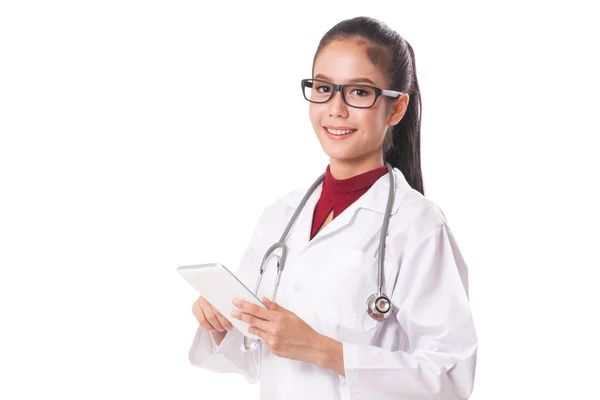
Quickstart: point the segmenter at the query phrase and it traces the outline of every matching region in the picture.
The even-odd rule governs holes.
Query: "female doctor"
[[[312,79],[302,80],[303,95],[309,102],[309,116],[319,142],[330,160],[321,183],[287,194],[264,209],[247,249],[235,274],[248,288],[255,288],[262,260],[274,242],[278,242],[296,211],[300,209],[284,240],[287,247],[284,270],[273,302],[280,247],[268,258],[257,294],[268,309],[233,300],[236,310],[232,315],[221,315],[201,296],[191,308],[199,324],[188,355],[193,366],[221,373],[239,373],[252,383],[261,382],[260,399],[304,400],[309,399],[468,399],[473,389],[478,343],[468,297],[467,267],[442,211],[424,196],[420,164],[420,96],[413,50],[407,41],[385,24],[371,18],[359,17],[338,23],[322,37],[313,60]],[[233,317],[249,323],[249,332],[259,338],[256,349],[246,345],[243,334],[229,323]],[[379,268],[380,234],[385,229],[382,272]],[[386,213],[390,216],[387,228],[383,228]]]

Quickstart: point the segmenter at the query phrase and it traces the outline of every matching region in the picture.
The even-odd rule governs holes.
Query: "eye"
[[[329,86],[325,85],[321,85],[316,88],[317,90],[318,91],[322,93],[328,93],[331,88]],[[325,91],[321,91],[321,89],[325,89]]]
[[[369,95],[369,94],[366,90],[362,89],[355,89],[351,91],[351,94],[355,94],[361,97]]]

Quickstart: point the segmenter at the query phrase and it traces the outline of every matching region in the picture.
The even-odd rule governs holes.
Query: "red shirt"
[[[333,178],[330,172],[330,166],[328,165],[326,171],[326,175],[323,182],[321,194],[314,211],[311,233],[311,239],[315,236],[333,209],[333,218],[336,217],[366,192],[379,178],[387,173],[387,168],[385,165],[358,175],[345,179],[340,180]]]

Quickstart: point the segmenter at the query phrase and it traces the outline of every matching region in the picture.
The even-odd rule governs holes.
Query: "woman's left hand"
[[[314,330],[304,321],[294,313],[271,301],[263,296],[263,302],[268,309],[247,302],[234,299],[232,303],[242,311],[232,311],[231,316],[250,324],[248,332],[261,338],[269,348],[270,352],[278,356],[301,361],[316,363],[319,355],[319,340],[321,335]]]

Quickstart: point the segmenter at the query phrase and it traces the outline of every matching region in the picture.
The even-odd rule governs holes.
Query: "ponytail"
[[[424,195],[423,181],[421,168],[420,145],[421,103],[421,95],[418,84],[414,54],[412,48],[408,42],[404,40],[409,51],[411,60],[410,65],[410,69],[411,83],[408,85],[411,89],[409,93],[409,101],[407,109],[403,117],[399,123],[389,128],[386,137],[384,145],[384,160],[400,170],[412,188]]]

